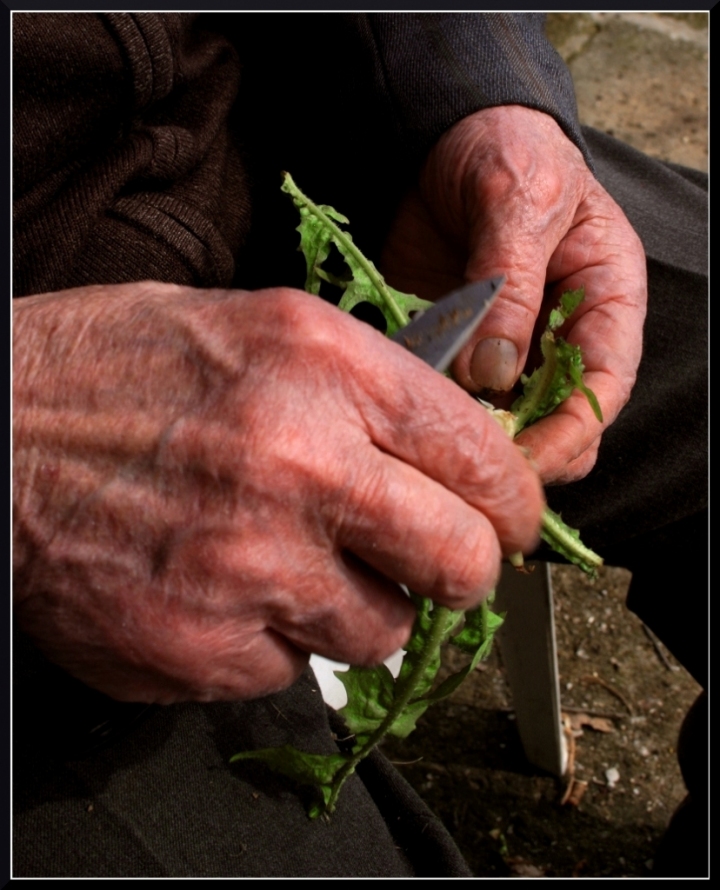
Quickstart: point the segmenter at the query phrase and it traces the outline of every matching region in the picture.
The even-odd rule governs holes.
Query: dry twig
[[[600,710],[570,706],[561,703],[560,710],[570,714],[587,714],[588,716],[599,717],[616,720],[621,720],[625,718],[625,715],[618,712]]]
[[[659,640],[648,626],[643,623],[642,627],[646,635],[651,642],[662,664],[669,670],[674,671],[679,671],[679,666],[671,664],[661,647]]]
[[[631,704],[625,696],[610,684],[601,678],[593,675],[587,675],[582,678],[583,683],[595,683],[602,686],[624,704],[631,716],[635,713]]]

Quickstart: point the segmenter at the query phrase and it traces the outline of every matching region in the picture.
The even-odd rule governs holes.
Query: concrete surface
[[[652,156],[708,171],[708,139],[709,13],[636,13],[552,13],[548,15],[547,32],[549,39],[568,64],[574,79],[581,122],[609,133]]]

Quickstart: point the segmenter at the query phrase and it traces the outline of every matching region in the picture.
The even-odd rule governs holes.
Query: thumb
[[[506,276],[506,281],[488,314],[453,364],[455,379],[472,392],[486,389],[498,392],[508,392],[517,381],[526,363],[534,329],[542,305],[549,254],[544,244],[523,239],[509,244],[506,232],[513,232],[514,226],[507,226],[502,233],[497,229],[488,232],[487,227],[474,241],[478,246],[471,255],[465,271],[466,280],[471,281],[486,279],[502,273]]]

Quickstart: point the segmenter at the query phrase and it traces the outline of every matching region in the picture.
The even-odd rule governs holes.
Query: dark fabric
[[[248,288],[289,282],[302,287],[304,264],[296,254],[295,209],[279,189],[281,169],[290,171],[298,185],[316,200],[340,208],[352,223],[353,237],[368,255],[378,257],[396,205],[416,177],[429,149],[446,129],[467,114],[493,105],[520,103],[551,113],[589,159],[577,118],[574,93],[568,70],[544,36],[542,15],[407,13],[314,13],[271,16],[264,14],[229,14],[222,17],[222,31],[237,49],[244,66],[237,110],[236,131],[245,149],[253,197],[253,230],[239,261],[235,284]]]
[[[282,85],[272,102],[299,108],[300,138],[326,161],[332,153],[356,155],[355,140],[375,145],[374,155],[393,145],[401,145],[407,162],[419,166],[441,134],[469,113],[496,105],[522,104],[551,114],[590,160],[578,122],[574,90],[569,70],[544,35],[544,15],[535,13],[414,13],[302,13],[279,16],[236,14],[223,17],[223,31],[238,46],[247,68],[261,66],[265,87]],[[370,140],[364,137],[368,114],[372,125]],[[291,73],[295,81],[293,90],[286,89]],[[337,76],[337,72],[352,72],[352,76]]]
[[[584,148],[578,121],[574,90],[569,71],[544,35],[544,14],[532,13],[509,14],[501,13],[418,13],[405,14],[358,14],[353,16],[358,30],[373,47],[376,64],[374,72],[379,91],[386,92],[393,108],[396,128],[421,161],[440,135],[453,124],[473,111],[496,105],[520,104],[546,112],[558,121],[571,139]]]
[[[425,154],[445,129],[470,112],[495,104],[522,103],[552,114],[584,152],[569,72],[543,34],[543,16],[535,14],[174,14],[14,14],[14,297],[84,284],[153,279],[193,285],[258,287],[287,282],[297,269],[292,205],[279,191],[280,171],[289,169],[304,190],[344,209],[364,250],[376,256],[398,199],[415,177]],[[367,194],[379,196],[368,213]]]
[[[595,161],[598,178],[621,205],[642,239],[648,258],[649,307],[644,334],[644,349],[636,384],[629,403],[603,438],[597,465],[585,479],[571,485],[548,489],[548,502],[573,525],[582,529],[583,540],[600,552],[608,564],[627,567],[633,572],[626,605],[646,623],[701,685],[707,688],[709,647],[708,402],[708,176],[700,172],[658,162],[601,133],[586,128],[585,136]],[[674,815],[654,858],[653,875],[659,877],[699,877],[708,875],[708,734],[707,697],[704,692],[686,717],[679,735],[678,757],[689,794]],[[546,549],[544,558],[555,559]]]
[[[337,820],[310,822],[296,790],[256,766],[229,766],[229,758],[239,750],[277,745],[290,741],[315,752],[331,752],[333,747],[320,693],[308,674],[291,691],[260,701],[243,704],[187,705],[155,709],[132,734],[88,758],[70,759],[60,777],[34,786],[25,779],[16,799],[15,830],[15,875],[190,876],[408,875],[412,873],[402,854],[396,851],[385,825],[359,780],[352,783],[339,807]],[[361,835],[375,855],[358,858],[352,850],[353,835]],[[280,835],[269,857],[267,833]],[[41,756],[44,742],[37,740],[34,754]]]
[[[194,14],[133,14],[15,13],[13,20],[13,105],[14,196],[13,295],[18,296],[95,283],[113,283],[151,279],[200,286],[229,286],[233,279],[236,253],[247,234],[250,222],[249,194],[239,148],[228,129],[228,117],[238,89],[241,68],[233,47],[220,35],[206,30]]]
[[[653,875],[657,877],[707,877],[709,873],[709,804],[708,763],[709,721],[707,692],[701,692],[683,721],[678,742],[678,758],[684,780],[688,789],[688,794],[674,813],[669,826],[654,857]]]
[[[326,708],[310,670],[293,688],[275,696],[249,703],[163,707],[117,702],[89,688],[48,662],[17,627],[14,634],[14,876],[19,876],[417,876],[472,876],[445,827],[378,750],[374,752],[344,789],[340,804],[331,821],[311,823],[304,810],[308,795],[256,763],[229,765],[230,756],[238,751],[289,744],[314,753],[337,751],[331,735],[348,736],[340,719]]]
[[[541,34],[541,19],[532,15],[358,14],[336,15],[17,15],[13,16],[15,63],[14,296],[90,283],[152,278],[202,286],[299,284],[294,210],[279,190],[279,171],[288,168],[305,191],[349,214],[357,241],[375,257],[392,212],[429,146],[454,120],[488,105],[517,101],[551,112],[582,149],[590,148],[599,177],[624,206],[648,248],[651,295],[645,355],[634,397],[604,441],[597,468],[585,482],[549,491],[551,501],[607,559],[634,569],[631,605],[655,629],[672,612],[687,551],[674,545],[681,524],[685,541],[695,535],[707,488],[704,450],[706,250],[703,233],[706,181],[695,173],[653,162],[596,132],[578,132],[569,76]],[[328,718],[310,674],[281,695],[249,703],[149,708],[113,703],[46,663],[20,635],[14,646],[14,871],[16,875],[221,876],[465,876],[468,869],[444,829],[386,761],[374,755],[351,782],[331,823],[310,822],[295,791],[257,764],[228,765],[237,750],[292,742],[317,753],[334,749]],[[669,622],[659,634],[674,651],[702,650],[702,622]],[[695,586],[694,604],[707,590],[702,578]],[[673,564],[673,582],[658,558]]]
[[[379,748],[375,748],[366,759],[359,764],[357,771],[392,833],[399,848],[412,853],[411,858],[417,876],[451,875],[455,877],[472,876],[468,866],[444,826],[433,812],[417,798],[416,792],[381,752]],[[348,730],[340,716],[329,708],[330,725],[337,739],[348,738]]]

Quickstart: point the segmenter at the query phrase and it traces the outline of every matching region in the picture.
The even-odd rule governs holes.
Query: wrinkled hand
[[[428,158],[418,189],[409,195],[401,207],[386,246],[382,267],[393,286],[433,300],[462,283],[504,273],[508,280],[491,311],[453,366],[456,379],[469,390],[491,396],[512,389],[530,357],[529,372],[539,363],[531,351],[562,291],[585,286],[586,299],[559,333],[582,348],[586,383],[597,395],[604,417],[602,425],[594,416],[584,396],[577,392],[551,415],[527,430],[516,440],[528,449],[545,482],[568,482],[584,476],[594,465],[602,431],[613,421],[630,396],[640,358],[646,303],[645,256],[640,242],[620,208],[591,174],[580,152],[550,116],[518,105],[486,109],[459,122],[440,139]]]
[[[484,411],[452,383],[366,325],[314,297],[286,288],[255,292],[205,291],[146,282],[139,284],[89,287],[15,301],[14,313],[14,597],[17,620],[51,659],[88,684],[122,700],[162,701],[252,698],[290,685],[313,653],[356,664],[377,663],[407,642],[415,613],[398,582],[451,607],[475,606],[496,582],[501,554],[534,547],[542,508],[541,484],[522,456]]]

